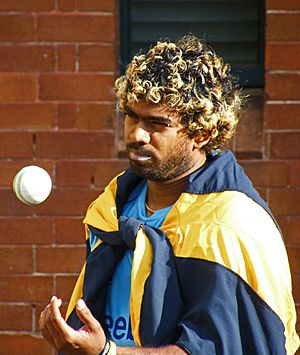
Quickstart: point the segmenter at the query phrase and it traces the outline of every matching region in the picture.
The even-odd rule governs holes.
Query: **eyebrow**
[[[127,112],[128,114],[133,116],[134,117],[139,117],[144,120],[155,120],[160,121],[165,123],[174,124],[176,123],[169,118],[170,117],[158,116],[154,115],[154,116],[149,115],[143,116],[139,115],[131,108],[127,106],[124,107],[124,111],[125,115]]]

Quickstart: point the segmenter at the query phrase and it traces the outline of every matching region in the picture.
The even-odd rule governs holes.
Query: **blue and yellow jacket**
[[[185,190],[170,211],[160,229],[152,228],[136,219],[121,216],[122,209],[133,189],[141,179],[130,169],[112,180],[103,193],[90,205],[85,220],[88,240],[90,228],[99,239],[92,251],[87,246],[87,259],[74,290],[67,313],[67,322],[77,329],[82,326],[74,309],[77,299],[83,297],[95,316],[105,329],[105,310],[107,286],[118,262],[127,248],[134,250],[132,272],[130,306],[132,333],[135,341],[138,345],[150,347],[177,344],[191,354],[258,355],[272,354],[277,355],[294,354],[299,346],[299,338],[295,331],[296,314],[291,287],[291,278],[287,255],[280,231],[268,207],[258,194],[230,151],[219,154],[210,156],[206,165],[190,175]]]

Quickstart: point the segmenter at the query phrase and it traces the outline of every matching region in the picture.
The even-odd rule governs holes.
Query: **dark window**
[[[245,87],[263,87],[263,82],[264,14],[264,0],[237,0],[233,1],[219,0],[209,0],[205,1],[197,0],[192,1],[180,0],[120,0],[121,12],[121,70],[124,71],[125,66],[140,49],[147,50],[158,40],[168,38],[175,40],[187,33],[192,33],[206,40],[226,62],[230,63],[233,71],[239,78],[241,84]]]

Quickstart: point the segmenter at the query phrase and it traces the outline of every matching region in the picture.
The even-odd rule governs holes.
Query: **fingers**
[[[47,322],[45,326],[46,331],[45,329],[46,337],[43,332],[43,335],[48,342],[57,349],[59,349],[63,341],[63,337],[61,333],[59,333],[57,329],[53,324],[52,322]]]
[[[57,332],[65,337],[69,337],[73,335],[74,333],[74,329],[68,325],[62,316],[60,311],[59,308],[61,306],[62,302],[61,300],[54,296],[53,296],[50,302],[50,315],[51,323],[55,328]]]
[[[85,326],[77,330],[70,327],[65,321],[61,315],[59,307],[61,306],[62,301],[57,298],[58,297],[53,296],[49,304],[41,314],[39,324],[42,334],[44,337],[56,350],[61,351],[66,354],[91,354],[98,353],[104,347],[106,339],[104,332],[100,324],[93,316],[83,300],[79,300],[76,305],[76,311],[78,316],[85,325]]]
[[[64,322],[60,311],[59,308],[60,307],[62,303],[61,299],[59,299],[55,296],[53,296],[50,301],[50,305],[49,310],[50,317],[53,322],[57,322],[59,325],[62,321]]]
[[[62,300],[57,298],[56,296],[52,296],[51,301],[50,299],[50,304],[49,304],[52,309],[54,310],[55,307],[55,313],[56,311],[57,315],[59,314],[60,315],[59,307],[61,306],[62,302]],[[57,312],[58,310],[58,313]]]
[[[49,303],[42,313],[41,314],[40,316],[39,323],[39,328],[43,336],[49,344],[55,347],[56,346],[55,341],[54,342],[55,337],[53,333],[49,328],[50,318],[50,305]]]
[[[93,316],[89,309],[85,303],[83,299],[81,299],[77,301],[76,307],[76,311],[79,318],[87,327],[89,329],[94,332],[99,331],[99,328],[101,328],[99,323]]]
[[[39,322],[39,326],[42,334],[45,339],[53,346],[57,349],[63,344],[65,343],[65,339],[71,336],[74,331],[65,321],[61,315],[59,308],[63,302],[53,295],[50,302],[45,309],[41,314]]]

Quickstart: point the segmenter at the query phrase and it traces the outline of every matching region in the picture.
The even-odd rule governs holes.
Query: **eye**
[[[134,113],[129,111],[125,111],[123,112],[124,114],[124,118],[129,117],[129,118],[134,120],[138,120],[138,116]]]
[[[157,120],[150,120],[149,122],[153,125],[160,127],[171,127],[171,124],[168,122],[161,121]]]

